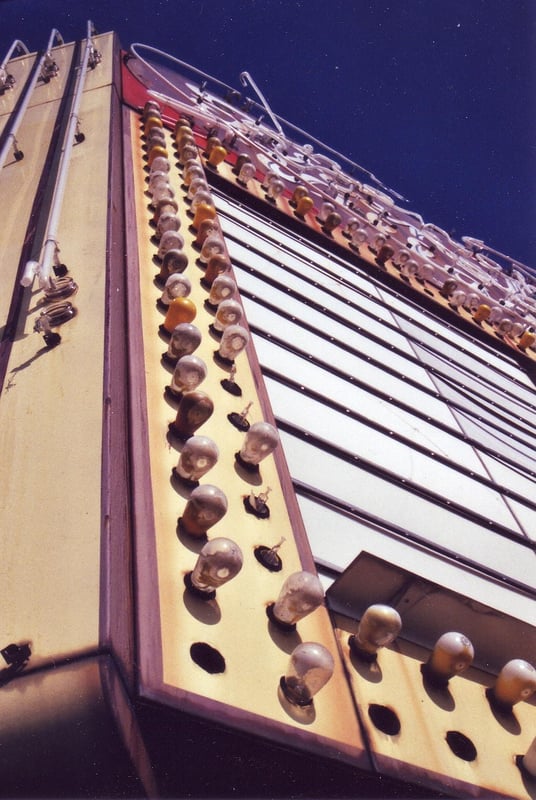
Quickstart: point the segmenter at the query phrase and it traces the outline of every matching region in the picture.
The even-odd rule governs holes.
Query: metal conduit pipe
[[[22,157],[22,153],[17,147],[16,135],[32,96],[35,87],[41,75],[42,69],[46,61],[49,56],[49,52],[53,46],[55,38],[59,38],[60,44],[63,44],[63,39],[57,29],[52,29],[46,48],[41,55],[30,82],[25,90],[22,102],[17,111],[14,120],[8,123],[8,134],[4,144],[0,152],[0,171],[3,167],[11,146],[13,146],[15,153],[15,158],[20,161]]]
[[[29,51],[26,45],[20,40],[16,38],[11,45],[4,59],[0,65],[0,80],[2,77],[2,73],[6,68],[7,64],[11,59],[14,52],[18,49],[22,50],[25,54],[29,54]]]
[[[63,142],[57,179],[55,184],[44,241],[41,262],[37,263],[33,261],[28,262],[21,281],[22,285],[26,287],[32,284],[35,274],[39,273],[40,286],[44,289],[54,288],[51,276],[52,266],[56,259],[58,251],[57,234],[67,179],[78,120],[78,113],[80,105],[90,58],[95,59],[95,49],[91,38],[94,32],[93,22],[88,21],[86,43],[76,82],[68,125]]]

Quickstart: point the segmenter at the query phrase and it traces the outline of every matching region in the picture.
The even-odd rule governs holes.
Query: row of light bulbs
[[[183,273],[188,261],[177,215],[178,207],[168,180],[169,162],[158,104],[150,100],[143,109],[149,168],[149,187],[161,270],[157,279],[164,287],[159,303],[167,312],[162,328],[170,338],[165,360],[176,365],[169,390],[180,399],[177,417],[171,428],[185,441],[175,472],[184,480],[195,483],[215,465],[219,455],[216,443],[207,437],[193,434],[212,414],[213,402],[197,388],[207,374],[206,364],[193,354],[201,341],[201,333],[192,323],[196,313],[195,305],[188,299],[192,284]],[[228,273],[230,266],[196,144],[188,122],[179,119],[173,132],[191,207],[195,239],[205,271],[202,282],[210,292],[207,302],[216,312],[212,330],[222,336],[218,356],[230,364],[248,343],[248,331],[240,326],[242,312],[240,304],[231,298],[237,288]],[[280,687],[290,703],[307,706],[333,675],[334,661],[328,649],[317,642],[304,642],[293,651]],[[208,541],[201,550],[193,570],[187,577],[187,586],[199,596],[211,600],[217,590],[241,572],[243,555],[238,545],[230,539],[218,537]],[[303,571],[291,574],[284,583],[277,599],[267,610],[270,620],[284,630],[294,630],[297,623],[323,603],[324,593],[317,575]],[[401,628],[401,619],[395,609],[378,603],[366,610],[355,633],[348,641],[351,652],[358,658],[368,661],[375,660],[379,649],[393,642]],[[449,631],[438,640],[423,670],[424,677],[435,685],[446,686],[451,678],[464,672],[472,662],[474,655],[473,644],[462,634]],[[181,531],[195,538],[205,538],[210,528],[223,518],[227,510],[227,499],[219,487],[201,484],[192,490],[179,522]],[[506,709],[529,697],[536,689],[536,670],[526,661],[515,659],[504,665],[490,694],[490,701]],[[255,468],[278,444],[278,433],[269,423],[261,422],[250,426],[238,455],[243,465]],[[214,167],[225,158],[220,143],[212,141],[208,147],[208,163]],[[237,164],[238,180],[245,183],[253,177],[254,164],[245,159]],[[386,256],[386,240],[378,235],[374,242],[380,260]],[[297,209],[303,212],[309,205],[299,193],[293,198]],[[335,222],[332,209],[323,208],[324,220],[328,226]],[[353,241],[358,241],[360,225],[350,228]],[[399,255],[402,264],[406,264],[405,255]]]

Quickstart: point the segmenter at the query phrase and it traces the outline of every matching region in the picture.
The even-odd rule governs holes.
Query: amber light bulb
[[[191,322],[195,319],[197,311],[196,306],[190,298],[186,297],[176,297],[169,304],[165,319],[162,326],[165,332],[172,334],[177,325],[184,322]]]
[[[211,151],[208,160],[208,164],[212,167],[216,167],[225,161],[227,154],[227,150],[222,146],[214,146]]]
[[[280,685],[284,695],[290,703],[300,706],[308,706],[313,702],[313,698],[327,683],[332,677],[334,670],[334,660],[329,650],[321,644],[314,642],[304,642],[297,646],[292,652],[285,675],[281,678]]]
[[[360,658],[367,661],[376,661],[378,650],[392,642],[400,632],[402,625],[400,616],[394,608],[381,604],[375,604],[366,609],[362,617],[356,634],[351,636],[348,643],[353,653]]]
[[[199,390],[195,390],[190,392],[183,394],[178,407],[175,420],[170,425],[170,432],[179,438],[184,440],[191,436],[212,416],[214,409],[214,404],[210,397],[205,393]]]
[[[209,219],[214,219],[217,213],[215,207],[208,203],[204,202],[199,204],[195,210],[194,218],[192,222],[192,227],[197,231],[200,225],[204,220]]]
[[[283,584],[276,602],[267,607],[267,613],[271,621],[284,629],[294,629],[295,624],[311,613],[323,603],[324,593],[319,577],[306,571],[300,571],[290,575]]]
[[[230,270],[231,264],[229,257],[225,254],[215,254],[208,260],[206,269],[201,281],[202,285],[206,288],[210,289],[217,278],[221,275]]]
[[[226,495],[217,487],[206,483],[192,490],[183,513],[178,522],[180,531],[196,538],[202,538],[206,535],[208,530],[221,520],[227,511],[228,505]]]
[[[447,632],[438,639],[428,660],[423,666],[422,671],[424,676],[430,683],[440,686],[446,686],[451,678],[464,672],[472,663],[474,656],[474,649],[472,643],[464,634],[456,632]]]
[[[201,247],[208,236],[220,233],[220,229],[217,220],[211,217],[202,221],[198,227],[197,234],[195,238],[194,243],[197,247]]]
[[[222,537],[217,537],[206,543],[200,553],[193,571],[189,576],[189,580],[185,580],[186,585],[196,593],[200,593],[208,599],[214,599],[216,590],[234,578],[242,569],[243,557],[240,547],[232,540]]]
[[[306,195],[299,199],[296,205],[295,213],[299,216],[304,216],[311,211],[314,207],[314,201],[310,196]]]

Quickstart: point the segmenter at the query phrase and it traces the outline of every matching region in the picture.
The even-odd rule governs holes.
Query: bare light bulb
[[[190,576],[191,584],[196,591],[215,597],[216,590],[236,576],[241,570],[243,563],[243,556],[239,546],[231,540],[223,537],[218,537],[206,543],[200,553],[193,571]]]
[[[305,642],[297,646],[291,655],[285,676],[280,681],[281,688],[288,701],[299,706],[307,706],[311,704],[314,696],[324,687],[333,675],[334,667],[334,660],[329,650],[319,643],[311,642]]]
[[[191,209],[194,214],[199,206],[212,203],[212,196],[210,192],[206,189],[200,188],[193,195],[191,201]]]
[[[279,594],[277,601],[267,609],[268,616],[276,624],[288,629],[293,629],[295,624],[311,613],[323,603],[324,593],[322,585],[317,575],[305,571],[301,571],[292,574],[285,580]]]
[[[206,263],[214,255],[225,255],[225,245],[221,235],[213,234],[206,238],[202,246],[199,258],[201,262]]]
[[[176,326],[171,335],[165,359],[166,362],[175,364],[181,358],[186,355],[192,355],[201,343],[202,337],[200,330],[194,325],[190,323],[181,323]]]
[[[267,196],[271,201],[275,202],[278,197],[283,193],[285,189],[285,185],[281,179],[277,178],[268,183]]]
[[[256,168],[254,164],[250,162],[245,162],[242,166],[238,174],[238,180],[240,183],[245,185],[256,176]]]
[[[175,471],[178,476],[189,482],[197,482],[202,477],[217,463],[219,456],[219,451],[215,442],[211,439],[205,436],[197,436],[193,435],[187,440],[181,452]]]
[[[157,240],[161,240],[162,235],[168,231],[176,232],[180,229],[181,223],[180,219],[173,213],[169,212],[165,212],[160,214],[158,221],[155,235]]]
[[[215,254],[208,260],[205,272],[201,281],[202,285],[210,289],[211,287],[218,276],[230,270],[231,266],[231,262],[226,254]]]
[[[422,669],[424,675],[431,683],[441,686],[446,686],[451,678],[464,672],[472,663],[474,656],[474,648],[469,639],[461,633],[455,632],[447,632],[438,639],[428,660]]]
[[[172,249],[182,251],[184,246],[184,239],[179,232],[170,230],[162,234],[157,255],[158,258],[163,259],[167,252]]]
[[[188,535],[198,538],[203,538],[209,529],[222,519],[227,511],[228,504],[226,496],[218,487],[207,484],[203,484],[192,491],[184,510],[183,514],[179,519],[179,529]]]
[[[528,662],[522,659],[513,659],[505,664],[501,670],[494,685],[487,693],[491,702],[506,710],[521,701],[528,700],[536,690],[536,669]]]
[[[251,468],[256,469],[259,463],[274,451],[279,443],[279,436],[275,427],[267,422],[261,421],[251,425],[245,436],[240,452],[237,454],[237,458],[242,465]]]
[[[197,233],[195,241],[196,246],[201,247],[203,243],[207,237],[213,234],[218,234],[220,230],[218,222],[213,218],[207,218],[200,224]]]
[[[218,356],[226,361],[233,363],[237,357],[246,347],[249,341],[249,333],[242,325],[230,325],[224,331],[220,345],[217,352]]]
[[[208,303],[213,307],[217,307],[221,302],[232,297],[236,290],[236,283],[229,275],[219,274],[212,282],[211,288],[208,299]]]
[[[188,297],[191,292],[191,281],[187,276],[179,272],[173,272],[166,280],[163,292],[160,298],[160,303],[165,306],[168,306],[171,301],[178,297]]]
[[[353,653],[364,660],[375,661],[379,649],[391,643],[400,632],[402,624],[398,612],[392,607],[382,604],[375,604],[366,609],[362,617],[356,634],[349,637],[349,645]]]
[[[175,420],[170,425],[170,430],[174,435],[183,440],[191,436],[212,416],[214,409],[214,404],[210,397],[205,393],[196,389],[183,395],[180,401]]]
[[[195,355],[183,355],[177,362],[169,388],[174,394],[182,394],[182,393],[195,390],[202,382],[206,378],[207,372],[207,368],[205,362]]]
[[[204,192],[209,193],[208,185],[205,178],[204,174],[193,177],[191,181],[188,186],[188,191],[187,195],[190,200],[192,200],[198,192]]]
[[[232,299],[228,299],[222,301],[219,305],[213,323],[213,330],[217,333],[222,333],[227,326],[234,324],[238,324],[242,321],[243,313],[240,303]]]

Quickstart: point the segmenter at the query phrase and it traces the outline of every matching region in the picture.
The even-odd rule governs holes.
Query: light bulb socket
[[[246,512],[260,519],[268,519],[270,516],[270,510],[266,502],[258,497],[252,499],[251,495],[247,495],[244,499],[244,507]]]
[[[429,663],[423,663],[420,667],[424,682],[431,687],[439,689],[446,689],[449,683],[449,679],[445,677],[440,676],[430,668]]]
[[[280,621],[275,615],[274,612],[275,602],[269,604],[266,608],[266,613],[269,621],[281,631],[285,633],[291,633],[296,631],[296,623],[288,623]]]
[[[184,576],[184,583],[189,593],[201,600],[205,602],[213,600],[216,598],[216,591],[212,590],[207,592],[199,590],[192,582],[192,570]]]
[[[348,640],[348,645],[352,654],[357,658],[362,661],[368,663],[373,663],[377,661],[377,653],[372,653],[366,650],[360,646],[355,634],[351,634]]]
[[[249,421],[238,412],[232,412],[227,415],[227,418],[231,423],[234,427],[243,432],[247,432],[250,427]]]
[[[296,705],[300,707],[309,707],[313,705],[313,701],[306,692],[303,697],[296,693],[288,683],[284,675],[280,677],[280,687],[282,692],[285,697],[292,705]],[[303,687],[302,691],[306,691],[304,687]]]
[[[283,565],[281,557],[278,554],[274,549],[264,545],[260,545],[254,548],[254,555],[258,562],[267,569],[272,572],[277,572],[281,571]]]

